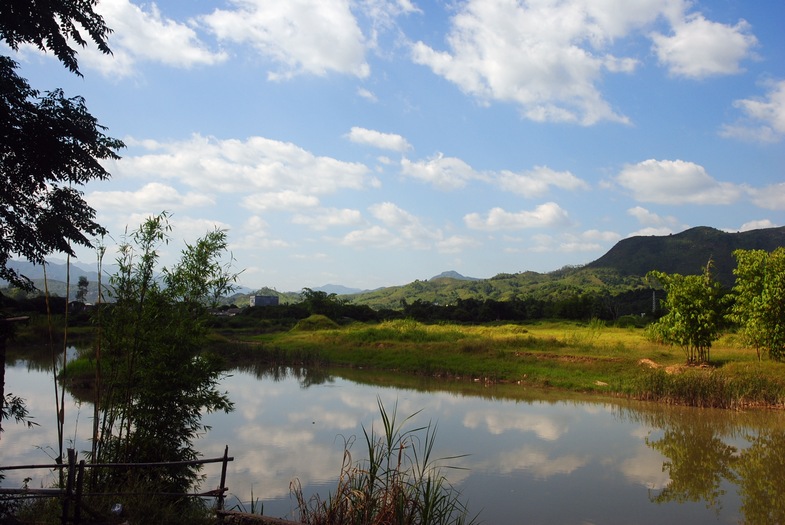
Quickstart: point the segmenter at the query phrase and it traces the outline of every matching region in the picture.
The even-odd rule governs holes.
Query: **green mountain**
[[[685,275],[701,273],[710,259],[714,263],[715,278],[726,287],[731,287],[735,280],[733,273],[736,263],[731,253],[737,249],[774,251],[777,247],[785,246],[785,227],[762,229],[736,233],[730,233],[707,227],[696,227],[677,234],[662,236],[638,236],[622,240],[604,255],[586,266],[587,269],[610,268],[614,269],[622,275],[643,275],[652,270]]]
[[[523,272],[499,274],[488,279],[468,281],[441,275],[426,281],[416,281],[407,285],[383,288],[346,297],[354,303],[367,305],[376,308],[400,308],[402,304],[418,301],[441,304],[455,304],[457,300],[482,299],[504,300],[532,298],[559,301],[589,293],[606,295],[635,294],[646,296],[642,292],[649,288],[644,277],[650,270],[660,270],[668,273],[701,274],[710,258],[714,265],[715,276],[725,287],[732,287],[734,280],[732,272],[736,265],[731,253],[737,249],[760,249],[771,251],[785,244],[785,227],[762,229],[737,233],[729,233],[706,227],[696,227],[677,234],[665,236],[637,236],[622,240],[600,258],[582,267],[566,267],[550,273]]]

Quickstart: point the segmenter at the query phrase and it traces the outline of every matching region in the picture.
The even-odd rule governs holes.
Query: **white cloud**
[[[773,210],[785,210],[785,182],[774,184],[759,189],[747,188],[754,204],[762,208]]]
[[[367,228],[355,230],[345,235],[340,241],[341,245],[352,246],[358,248],[364,248],[370,246],[385,246],[392,247],[399,244],[398,239],[388,230],[378,225],[374,225]]]
[[[618,241],[622,236],[616,232],[610,231],[604,231],[593,229],[585,231],[581,235],[581,237],[586,240],[592,240],[602,242],[613,242]]]
[[[510,212],[498,207],[492,208],[485,217],[477,213],[467,214],[464,218],[465,225],[472,229],[493,231],[498,230],[512,230],[529,228],[548,227],[568,224],[568,213],[554,202],[549,202],[536,207],[533,211]]]
[[[734,184],[719,182],[709,176],[703,166],[680,160],[658,160],[651,159],[632,165],[626,165],[615,179],[620,185],[630,191],[637,201],[674,205],[687,204],[729,204],[737,200],[741,192],[740,188]]]
[[[171,211],[214,204],[214,200],[206,195],[191,192],[183,194],[173,187],[165,184],[152,182],[135,191],[97,191],[90,193],[87,197],[88,202],[97,210],[106,213],[111,213],[117,210],[121,210],[125,213],[134,211],[140,213],[158,213],[164,210]]]
[[[231,0],[232,9],[218,9],[200,19],[219,39],[238,43],[249,44],[261,54],[280,65],[279,71],[267,73],[270,80],[287,79],[300,74],[310,74],[322,76],[332,72],[352,75],[363,78],[370,74],[370,68],[365,59],[365,39],[351,10],[351,3],[347,0],[327,2],[320,0],[291,0],[276,2],[261,0]]]
[[[618,36],[622,36],[632,27],[649,21],[658,15],[659,9],[650,1],[634,3],[613,2],[616,16],[606,16],[606,9],[600,9],[583,0],[556,2],[491,2],[472,0],[462,5],[454,17],[447,40],[450,51],[438,51],[422,42],[415,43],[411,49],[414,62],[430,67],[434,72],[456,84],[460,89],[484,102],[497,101],[519,104],[525,117],[537,121],[564,121],[590,125],[602,120],[628,122],[626,117],[614,111],[596,88],[603,71],[632,71],[638,61],[628,57],[619,58],[603,52],[602,48]]]
[[[245,220],[239,231],[239,236],[234,236],[229,249],[251,249],[255,250],[266,249],[276,249],[289,247],[291,244],[284,240],[271,238],[268,231],[269,227],[268,223],[258,215],[253,215]]]
[[[257,211],[284,210],[297,211],[303,208],[316,207],[319,203],[319,199],[312,195],[308,195],[290,190],[286,190],[278,192],[271,192],[251,194],[242,199],[241,204],[244,208]]]
[[[169,220],[172,227],[173,236],[179,239],[184,239],[189,242],[193,242],[197,239],[204,237],[207,233],[217,229],[231,231],[231,226],[224,222],[210,219],[181,215],[174,213]],[[231,235],[228,235],[229,239],[231,239]]]
[[[672,229],[668,227],[648,227],[635,231],[627,235],[627,237],[644,236],[663,236],[668,235],[674,233]]]
[[[357,94],[361,97],[369,101],[374,103],[378,102],[378,99],[374,93],[364,88],[358,88],[357,90]]]
[[[738,231],[749,231],[759,229],[775,228],[778,225],[767,219],[759,220],[750,221],[745,223],[740,227]]]
[[[320,209],[312,214],[299,213],[293,217],[292,222],[298,224],[305,225],[315,230],[324,230],[330,227],[339,226],[347,226],[360,224],[362,221],[362,215],[358,210],[348,209],[339,209],[331,208],[329,209]]]
[[[381,132],[360,127],[352,127],[350,131],[347,135],[347,138],[354,143],[368,145],[379,148],[400,152],[404,152],[412,148],[405,138],[398,134],[386,133]]]
[[[734,101],[733,105],[744,113],[744,120],[732,125],[724,125],[720,132],[721,136],[771,143],[781,141],[785,135],[785,80],[768,83],[769,90],[763,98],[742,99]]]
[[[654,45],[654,49],[661,63],[667,66],[671,74],[692,78],[703,78],[708,76],[733,74],[741,72],[740,61],[752,57],[752,49],[758,44],[755,36],[749,33],[750,25],[742,19],[734,27],[708,20],[699,12],[686,16],[684,20],[674,23],[673,33],[670,37],[655,32],[651,35]]]
[[[271,193],[291,191],[302,195],[317,195],[333,193],[342,189],[359,189],[379,183],[368,175],[370,168],[360,163],[343,162],[333,158],[316,156],[294,144],[260,137],[251,137],[245,140],[221,140],[196,134],[186,140],[169,142],[146,141],[138,144],[152,154],[127,155],[112,165],[110,170],[113,174],[135,178],[148,177],[159,179],[175,179],[205,193],[236,193],[247,195],[252,192]]]
[[[422,13],[422,11],[418,8],[409,0],[363,0],[352,2],[352,7],[360,13],[369,19],[371,27],[369,30],[369,46],[378,50],[378,44],[379,36],[384,33],[397,28],[396,23],[396,17],[407,15],[414,13]]]
[[[637,206],[627,210],[627,214],[636,218],[640,224],[648,226],[677,226],[678,221],[674,216],[668,216],[664,217],[652,212],[645,208]]]
[[[498,183],[502,189],[529,197],[539,197],[546,193],[551,186],[569,190],[585,190],[589,188],[588,184],[568,171],[559,172],[545,166],[537,166],[532,170],[522,173],[516,173],[504,170],[498,176]]]
[[[578,234],[566,233],[556,237],[544,234],[540,234],[532,236],[534,244],[529,251],[540,253],[551,252],[571,253],[578,252],[590,252],[602,250],[604,246],[610,243],[615,242],[621,239],[621,235],[615,232],[592,229]]]
[[[452,190],[465,187],[468,182],[475,179],[486,179],[481,173],[475,171],[472,167],[462,160],[454,157],[445,157],[441,153],[427,160],[413,162],[404,158],[401,162],[402,174],[429,183],[442,190]]]
[[[90,46],[80,51],[80,59],[85,63],[102,71],[104,75],[125,76],[132,74],[137,62],[142,61],[154,62],[174,67],[186,68],[198,65],[211,65],[225,61],[229,56],[223,51],[211,51],[205,43],[201,41],[193,28],[163,15],[156,4],[150,4],[147,10],[126,0],[102,0],[96,7],[96,11],[101,14],[114,32],[109,36],[109,44],[113,51],[113,55],[105,55]]]
[[[467,236],[454,235],[437,242],[436,245],[438,251],[442,253],[458,253],[467,249],[479,247],[481,244],[478,240]]]
[[[694,78],[740,72],[743,59],[754,58],[753,49],[758,43],[744,19],[732,26],[708,20],[700,13],[685,13],[692,3],[685,0],[499,0],[495,1],[469,0],[457,5],[446,39],[447,50],[439,50],[420,40],[411,46],[412,59],[455,84],[464,92],[483,103],[508,102],[518,105],[523,115],[532,121],[571,122],[589,126],[603,120],[627,123],[629,119],[611,106],[600,91],[603,75],[634,72],[643,57],[613,55],[608,49],[622,39],[643,34],[650,37],[659,61],[667,66],[672,74]],[[651,30],[652,25],[663,19],[672,30],[668,36]]]
[[[373,217],[377,219],[388,228],[393,229],[397,234],[399,238],[409,246],[420,249],[428,247],[434,242],[441,240],[442,235],[439,230],[427,227],[415,216],[392,203],[388,202],[376,204],[371,206],[369,210]]]
[[[454,252],[458,246],[455,240],[444,240],[442,230],[425,226],[418,217],[390,202],[381,202],[368,207],[371,217],[380,223],[361,228],[348,233],[339,241],[341,244],[360,248],[373,247],[389,249],[394,248],[427,249],[435,247],[439,249],[446,248]]]

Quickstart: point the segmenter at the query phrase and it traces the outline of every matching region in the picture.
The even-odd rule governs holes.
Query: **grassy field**
[[[227,334],[213,337],[214,347],[227,353],[230,360],[292,364],[317,364],[400,372],[417,376],[496,384],[548,387],[578,392],[619,395],[668,403],[710,407],[738,408],[748,406],[784,407],[785,403],[785,364],[768,360],[758,361],[754,350],[742,348],[733,334],[724,335],[713,347],[709,364],[699,367],[684,367],[686,357],[680,348],[661,345],[647,340],[644,329],[610,327],[601,322],[580,323],[558,322],[465,326],[452,324],[428,325],[409,320],[390,321],[377,324],[356,324],[340,327],[328,319],[316,316],[302,321],[291,331],[259,335]]]

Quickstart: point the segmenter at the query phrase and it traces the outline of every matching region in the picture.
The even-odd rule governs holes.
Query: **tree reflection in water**
[[[785,430],[779,428],[774,430],[768,429],[755,436],[747,436],[752,445],[742,452],[736,462],[736,473],[738,477],[739,491],[742,501],[741,510],[748,523],[785,523],[785,463]]]
[[[705,501],[707,506],[721,508],[721,498],[726,492],[721,486],[723,480],[736,481],[733,469],[737,448],[727,444],[716,434],[713,426],[702,421],[696,424],[665,428],[663,438],[655,440],[646,439],[647,445],[663,454],[668,460],[663,463],[663,471],[667,472],[670,478],[669,484],[651,499],[657,503],[675,501],[680,503]]]
[[[621,410],[623,418],[636,420],[662,432],[662,437],[645,439],[647,445],[665,456],[662,469],[671,477],[668,483],[659,493],[652,493],[651,500],[656,503],[677,502],[704,502],[708,508],[721,509],[721,499],[730,485],[736,486],[741,502],[741,511],[744,523],[759,524],[785,523],[785,447],[785,418],[782,413],[761,411],[735,412],[719,410],[682,409],[670,407],[653,408],[649,410]],[[767,419],[763,425],[761,419]]]

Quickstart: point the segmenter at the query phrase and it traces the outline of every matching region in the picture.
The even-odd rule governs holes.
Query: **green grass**
[[[327,363],[334,366],[395,371],[419,376],[457,379],[488,384],[506,383],[515,385],[552,387],[570,391],[600,393],[699,406],[737,407],[742,406],[785,406],[785,363],[766,361],[759,363],[754,351],[742,348],[733,334],[724,335],[712,348],[710,367],[684,367],[685,356],[680,349],[655,343],[647,339],[645,330],[635,327],[611,327],[599,322],[579,323],[546,321],[527,324],[507,324],[472,326],[449,324],[428,325],[410,320],[400,320],[373,324],[356,323],[349,326],[306,331],[301,330],[247,337],[247,358],[276,352],[278,364],[290,359],[300,365],[305,355],[313,362]],[[642,360],[653,363],[655,367],[641,365]]]

